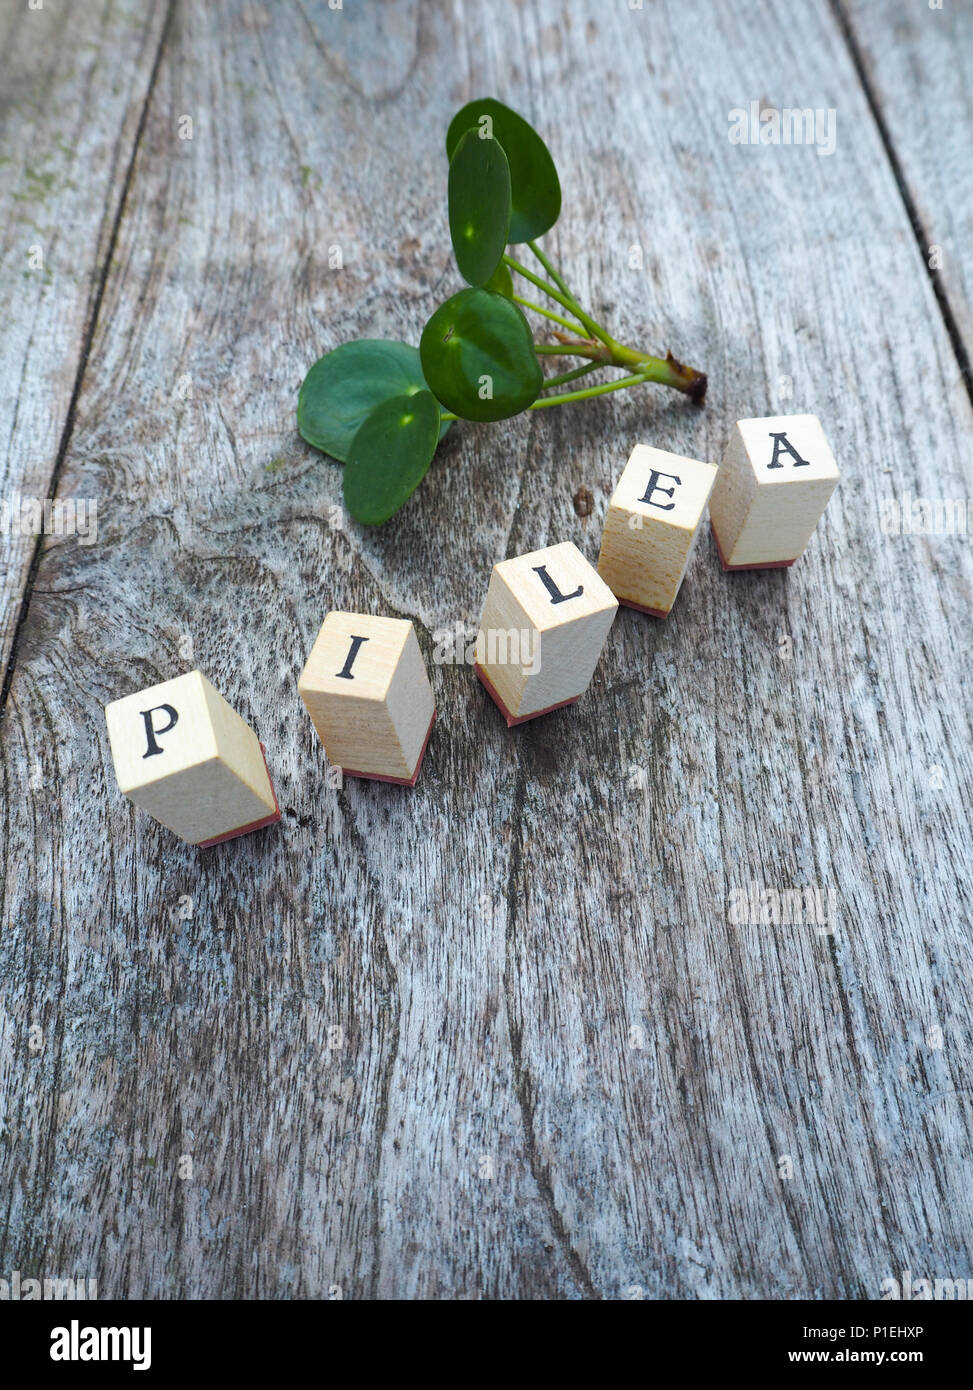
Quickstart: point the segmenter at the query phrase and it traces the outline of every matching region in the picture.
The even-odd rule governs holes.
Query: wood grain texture
[[[97,1277],[101,1296],[487,1298],[875,1296],[888,1275],[973,1276],[970,906],[969,543],[964,537],[883,535],[879,505],[888,497],[968,494],[971,408],[905,208],[832,9],[707,3],[690,24],[683,5],[327,5],[295,6],[179,3],[166,35],[83,373],[59,487],[100,498],[98,544],[44,547],[4,711],[0,1070],[0,1269]],[[328,608],[411,618],[429,662],[437,628],[476,623],[494,561],[568,539],[594,561],[611,488],[635,441],[717,462],[734,418],[800,410],[819,413],[844,478],[807,553],[791,571],[725,576],[706,537],[666,623],[622,610],[583,702],[509,732],[467,665],[431,668],[440,719],[415,792],[359,781],[332,792],[295,683]],[[566,190],[561,222],[545,243],[579,294],[626,342],[673,352],[711,374],[705,410],[651,388],[489,427],[454,426],[417,495],[389,526],[367,533],[340,515],[341,470],[298,440],[293,417],[302,374],[322,350],[359,335],[417,338],[435,304],[458,286],[446,229],[443,131],[462,101],[489,91],[521,110],[548,138]],[[251,722],[267,747],[282,825],[198,855],[133,810],[114,789],[101,703],[198,666]],[[727,112],[750,101],[839,109],[836,152],[730,144]],[[736,888],[820,891],[826,927],[732,922]]]
[[[0,243],[0,494],[19,517],[19,498],[51,499],[72,422],[76,387],[98,306],[132,153],[161,40],[164,8],[102,0],[98,3],[49,4],[40,9],[7,2],[0,11],[0,202],[4,212]],[[31,530],[5,526],[0,541],[0,660],[5,670],[38,540]]]
[[[955,335],[964,345],[960,355],[966,370],[968,390],[973,391],[969,365],[973,328],[973,178],[970,155],[970,131],[973,124],[973,7],[947,0],[912,5],[895,0],[834,0],[839,20],[847,32],[906,196],[919,241]]]

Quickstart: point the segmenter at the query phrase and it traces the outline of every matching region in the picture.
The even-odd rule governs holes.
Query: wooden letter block
[[[110,745],[119,788],[133,802],[190,845],[206,847],[262,828],[281,820],[262,745],[254,732],[199,671],[195,671],[109,703],[105,708]]]
[[[330,761],[347,775],[415,786],[436,715],[433,694],[413,625],[408,620],[332,611],[325,618],[299,681],[299,691]]]
[[[620,603],[661,618],[668,616],[686,572],[717,472],[715,466],[643,445],[635,446],[609,503],[597,569]]]
[[[493,568],[477,641],[476,672],[511,727],[577,700],[589,684],[618,606],[612,592],[573,543],[566,542],[501,562]]]
[[[839,478],[839,471],[816,415],[793,415],[739,420],[736,424],[722,462],[710,502],[711,525],[724,570],[791,566],[803,552]]]

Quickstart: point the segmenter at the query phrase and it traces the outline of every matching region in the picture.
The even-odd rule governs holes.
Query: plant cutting
[[[543,140],[517,113],[492,98],[467,103],[454,117],[447,130],[449,228],[458,270],[468,285],[437,307],[423,329],[418,348],[396,341],[365,339],[344,344],[322,356],[307,373],[298,398],[298,429],[307,442],[345,464],[343,491],[346,509],[360,522],[377,526],[395,514],[421,482],[445,433],[454,421],[494,422],[528,411],[563,406],[652,382],[669,386],[701,404],[706,391],[707,375],[680,362],[669,352],[664,359],[620,343],[584,309],[537,241],[556,224],[561,208],[561,189],[554,162]],[[552,343],[535,338],[525,310],[551,325]],[[507,254],[507,247],[524,243],[537,264],[536,270]],[[621,379],[574,385],[603,368],[623,371]],[[544,377],[542,361],[577,358],[578,364]],[[547,298],[543,304],[516,291],[514,275]]]

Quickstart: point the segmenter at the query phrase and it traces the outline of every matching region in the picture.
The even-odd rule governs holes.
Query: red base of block
[[[389,783],[395,785],[415,786],[418,779],[421,768],[430,739],[433,726],[437,717],[438,711],[434,709],[419,757],[415,772],[412,778],[400,778],[342,768],[342,775],[369,780],[374,780]]]
[[[576,696],[524,716],[513,716],[508,710],[489,678],[479,664],[475,664],[474,669],[481,682],[504,717],[509,728],[521,725],[551,712],[568,706],[576,702],[581,696]]]
[[[197,848],[208,848],[256,831],[279,822],[281,818],[281,812],[267,764],[266,750],[262,742],[260,746],[271,787],[275,809],[274,813],[266,817],[212,839],[197,844]]]
[[[664,620],[668,617],[670,610],[660,610],[639,604],[631,600],[618,597],[617,601],[621,605]]]
[[[725,572],[733,572],[745,570],[762,570],[789,567],[793,565],[797,557],[786,560],[767,562],[761,562],[752,564],[730,565],[725,560],[718,536],[711,522],[711,530],[718,552],[722,567]]]

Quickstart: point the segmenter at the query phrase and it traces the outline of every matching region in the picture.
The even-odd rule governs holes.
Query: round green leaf
[[[502,294],[509,299],[513,297],[514,289],[511,271],[505,263],[501,262],[494,273],[482,288]]]
[[[417,348],[400,342],[366,339],[344,344],[321,357],[308,372],[300,391],[297,415],[299,433],[308,443],[342,462],[347,461],[351,444],[363,422],[378,404],[401,394],[413,394],[426,389]],[[450,422],[443,422],[442,435],[447,431]]]
[[[464,134],[472,128],[491,136],[500,143],[506,155],[510,172],[512,208],[507,240],[513,244],[535,239],[549,230],[557,221],[561,205],[561,190],[554,162],[544,142],[527,122],[514,111],[493,98],[483,98],[467,104],[455,115],[448,128],[446,139],[447,153],[451,161]]]
[[[448,184],[448,206],[450,231],[455,255],[460,272],[470,285],[481,286],[488,282],[500,263],[506,246],[511,210],[511,180],[506,156],[498,141],[472,128],[461,138],[450,161]]]
[[[411,394],[402,394],[380,403],[367,417],[353,439],[344,472],[343,491],[345,506],[354,518],[367,525],[381,524],[399,510],[424,477],[439,441],[440,408],[432,393],[425,389]]]
[[[420,343],[422,369],[432,391],[448,410],[463,418],[479,421],[495,421],[520,413],[535,400],[544,382],[528,323],[518,307],[500,294],[482,289],[466,289],[451,297],[436,310],[424,328]]]

